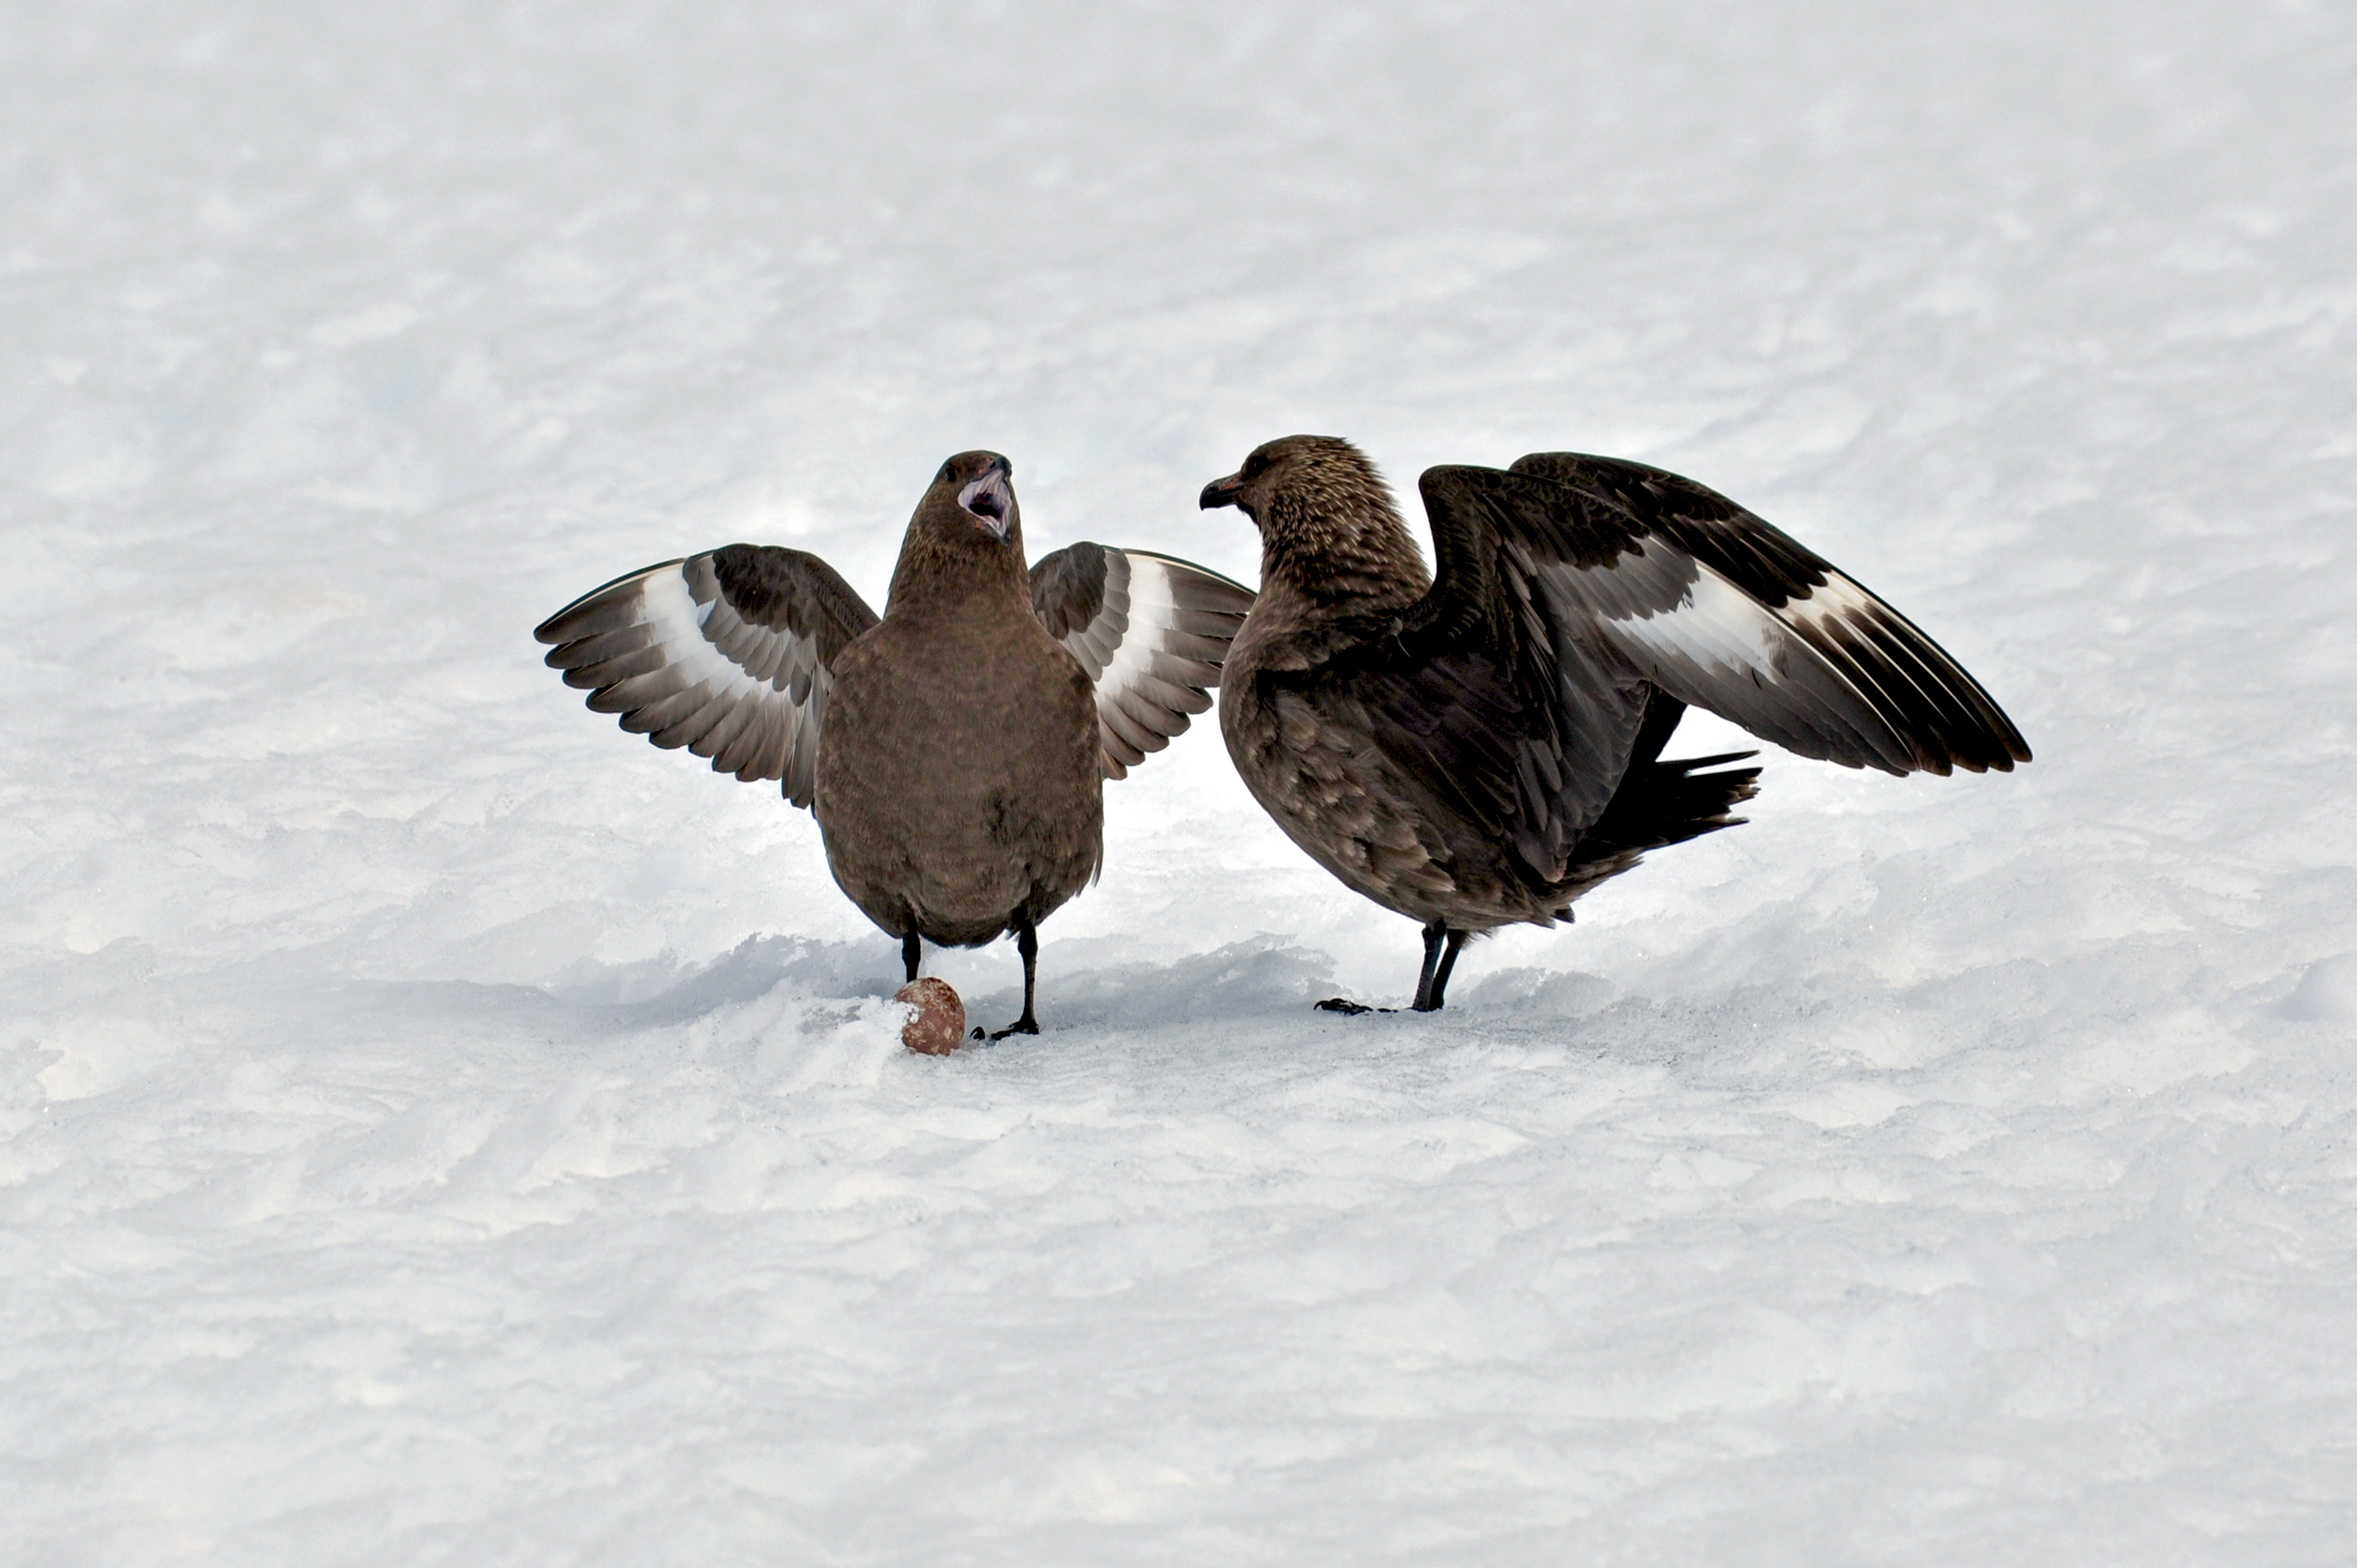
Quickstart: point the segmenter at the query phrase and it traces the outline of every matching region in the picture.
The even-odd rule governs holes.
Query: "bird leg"
[[[906,982],[912,983],[918,978],[921,953],[921,940],[917,931],[912,929],[902,938],[902,953],[906,972]]]
[[[1039,1031],[1034,1009],[1038,945],[1035,927],[1028,915],[1018,914],[1017,925],[1017,946],[1024,966],[1024,1004],[1022,1015],[1016,1023],[1004,1029],[992,1033],[988,1038],[995,1042],[1017,1033],[1037,1035]]]
[[[1437,926],[1426,929],[1426,982],[1421,984],[1415,1008],[1419,1011],[1440,1011],[1445,1004],[1444,993],[1457,959],[1469,933]],[[1436,966],[1433,957],[1436,929],[1446,935],[1446,944]]]
[[[1438,1011],[1443,1007],[1445,988],[1458,955],[1468,937],[1467,932],[1448,929],[1444,921],[1436,921],[1424,928],[1425,949],[1415,995],[1411,1010],[1420,1012]],[[1394,1008],[1375,1009],[1342,997],[1331,997],[1315,1004],[1316,1009],[1356,1016],[1374,1010],[1388,1013],[1399,1011]]]
[[[1424,953],[1412,1010],[1419,1012],[1434,1011],[1439,1004],[1434,998],[1436,971],[1441,960],[1444,943],[1449,932],[1444,921],[1437,920],[1423,928]]]

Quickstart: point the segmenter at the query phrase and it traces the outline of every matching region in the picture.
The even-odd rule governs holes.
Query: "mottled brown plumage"
[[[568,683],[590,690],[589,705],[663,747],[684,747],[743,780],[777,779],[788,800],[813,809],[836,883],[877,926],[900,939],[909,980],[916,980],[922,941],[973,946],[1013,931],[1025,968],[1024,1014],[1010,1031],[1036,1032],[1036,926],[1095,875],[1102,857],[1102,779],[1122,777],[1207,708],[1228,643],[1253,600],[1249,590],[1183,561],[1082,542],[1025,571],[1020,520],[1005,458],[972,451],[947,461],[911,518],[881,620],[824,562],[800,551],[739,544],[644,569],[586,595],[536,629]]]
[[[1386,486],[1358,449],[1337,438],[1296,435],[1256,448],[1239,473],[1205,488],[1203,507],[1239,506],[1262,531],[1262,592],[1230,651],[1220,693],[1222,730],[1245,784],[1291,839],[1354,891],[1425,924],[1426,953],[1414,1006],[1437,1010],[1463,940],[1507,923],[1567,920],[1573,900],[1656,848],[1738,822],[1728,811],[1755,793],[1756,768],[1697,772],[1751,754],[1662,762],[1660,755],[1687,703],[1706,707],[1805,755],[1892,771],[2007,768],[2029,756],[2018,733],[1970,676],[1897,612],[1765,522],[1699,485],[1644,466],[1569,454],[1534,454],[1506,471],[1449,466],[1421,478],[1438,571],[1429,577]]]

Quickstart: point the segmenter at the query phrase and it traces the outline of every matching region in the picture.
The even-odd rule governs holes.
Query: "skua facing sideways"
[[[1898,774],[2011,768],[2031,756],[2020,735],[1979,683],[1908,619],[1830,564],[1740,506],[1691,480],[1634,462],[1566,453],[1532,454],[1508,468],[1434,467],[1418,481],[1433,535],[1436,572],[1428,575],[1385,483],[1359,449],[1340,438],[1300,435],[1269,442],[1200,494],[1202,508],[1238,507],[1261,531],[1263,583],[1223,666],[1219,713],[1227,746],[1249,790],[1295,843],[1346,886],[1424,926],[1425,952],[1413,1007],[1437,1010],[1464,942],[1510,922],[1570,919],[1572,901],[1657,848],[1740,822],[1730,810],[1755,793],[1758,768],[1726,768],[1752,752],[1665,761],[1660,756],[1686,705],[1703,707],[1802,756]],[[1318,1005],[1350,1013],[1366,1009],[1339,997]]]

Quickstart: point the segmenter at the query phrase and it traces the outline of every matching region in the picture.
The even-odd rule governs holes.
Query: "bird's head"
[[[1265,531],[1275,513],[1347,510],[1371,494],[1388,503],[1388,490],[1368,459],[1349,441],[1337,437],[1300,435],[1273,440],[1254,448],[1238,472],[1205,486],[1199,499],[1203,510],[1234,505]]]
[[[1011,546],[1019,557],[1022,550],[1019,512],[1011,480],[1011,465],[1006,457],[991,451],[977,450],[960,453],[943,462],[919,509],[919,520],[928,523],[944,542],[969,542],[1001,547]]]
[[[1363,453],[1343,438],[1304,435],[1275,439],[1254,449],[1238,472],[1204,487],[1199,500],[1202,509],[1234,506],[1254,521],[1263,536],[1265,576],[1284,575],[1321,597],[1329,593],[1391,595],[1424,579],[1424,569],[1386,482]]]
[[[975,595],[1002,596],[1028,607],[1024,543],[1009,461],[998,453],[977,449],[952,456],[939,467],[912,516],[893,575],[888,605],[905,611],[966,604]]]

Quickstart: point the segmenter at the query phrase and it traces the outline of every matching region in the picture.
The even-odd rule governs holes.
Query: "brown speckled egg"
[[[957,1049],[965,1036],[965,1013],[959,994],[946,981],[926,975],[908,983],[896,992],[894,1001],[908,1004],[910,1010],[900,1035],[904,1045],[912,1051],[931,1055],[948,1054]]]

